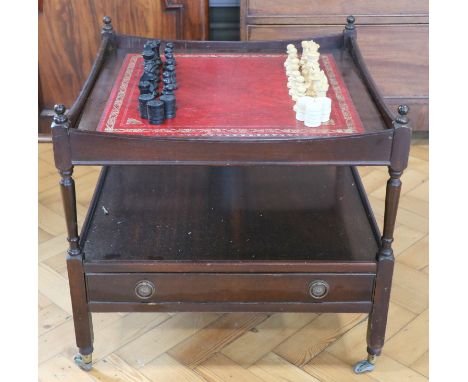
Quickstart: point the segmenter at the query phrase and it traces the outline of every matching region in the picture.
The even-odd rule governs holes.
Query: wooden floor
[[[428,379],[428,149],[426,142],[418,142],[412,146],[409,168],[403,176],[403,189],[397,221],[394,247],[397,258],[392,293],[386,344],[374,373],[359,376],[352,374],[351,365],[365,357],[365,334],[367,322],[365,314],[323,314],[283,313],[279,314],[155,313],[109,313],[93,314],[95,333],[94,369],[88,373],[81,371],[71,360],[76,350],[64,252],[66,248],[65,225],[58,185],[58,176],[53,165],[52,146],[48,144],[39,144],[39,375],[41,381],[177,381],[292,381],[296,382],[305,381],[379,381],[383,382],[424,381]],[[383,219],[385,186],[388,176],[385,168],[362,168],[360,172],[374,210],[380,225]],[[98,167],[78,167],[75,171],[77,190],[79,220],[82,224],[98,175]]]

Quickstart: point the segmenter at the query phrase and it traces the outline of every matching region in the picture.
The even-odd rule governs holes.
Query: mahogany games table
[[[394,261],[392,242],[403,171],[407,166],[411,134],[407,116],[408,106],[401,105],[396,116],[387,108],[364,63],[357,42],[354,18],[350,16],[342,34],[313,37],[320,46],[322,66],[331,85],[327,95],[334,101],[330,122],[317,128],[308,128],[296,120],[288,93],[283,65],[286,45],[300,41],[226,42],[174,41],[177,65],[177,117],[160,125],[149,125],[137,114],[137,82],[142,70],[139,55],[146,39],[115,34],[109,17],[105,17],[100,49],[87,81],[74,105],[66,112],[64,105],[56,105],[52,128],[55,162],[60,174],[69,245],[67,263],[78,353],[74,360],[85,370],[91,369],[93,343],[91,312],[213,311],[218,312],[369,312],[367,342],[368,359],[357,364],[355,372],[371,371],[384,343]],[[390,175],[387,187],[383,235],[379,231],[355,166],[388,166]],[[72,173],[75,165],[101,165],[102,171],[82,231],[78,235],[75,189]]]

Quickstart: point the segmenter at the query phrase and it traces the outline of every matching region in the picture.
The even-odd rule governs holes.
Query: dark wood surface
[[[348,167],[225,167],[187,166],[111,166],[108,172],[88,225],[89,229],[81,239],[86,262],[125,261],[284,261],[353,261],[373,263],[378,249],[376,238],[369,218],[363,206],[353,175]]]
[[[39,23],[39,70],[41,99],[39,107],[40,111],[52,109],[54,104],[61,102],[70,107],[76,98],[87,77],[100,43],[99,33],[103,15],[109,15],[117,23],[119,33],[124,33],[150,37],[173,39],[207,40],[209,37],[208,0],[131,0],[45,0],[40,4]],[[50,120],[47,126],[39,132],[49,133]]]
[[[429,4],[427,0],[414,0],[410,2],[406,0],[395,0],[390,2],[385,0],[360,0],[356,1],[340,0],[296,0],[287,2],[280,0],[241,0],[241,6],[244,25],[253,24],[296,24],[300,25],[315,24],[332,24],[341,25],[348,14],[355,14],[365,24],[375,24],[428,23]]]
[[[428,0],[421,0],[409,2],[402,0],[389,2],[384,0],[351,2],[339,0],[316,1],[312,2],[305,0],[294,1],[244,0],[241,3],[241,39],[246,40],[273,40],[289,38],[294,39],[304,39],[312,35],[319,35],[340,32],[342,28],[342,22],[348,14],[354,14],[356,18],[359,44],[371,74],[381,90],[387,105],[409,104],[412,108],[413,130],[418,131],[428,131],[429,55]]]
[[[368,301],[352,302],[345,302],[341,301],[337,302],[309,303],[300,302],[294,303],[290,302],[272,303],[262,303],[258,302],[248,303],[237,302],[231,303],[152,303],[143,304],[141,303],[111,302],[96,302],[90,301],[88,305],[91,312],[270,312],[291,312],[328,313],[368,313],[372,307],[372,302]]]
[[[277,302],[313,302],[317,303],[328,302],[350,302],[371,301],[374,275],[370,274],[308,274],[300,273],[294,274],[276,273],[272,274],[264,273],[247,274],[239,273],[234,274],[202,273],[182,273],[119,273],[87,274],[87,291],[89,301],[98,302],[129,302],[152,303],[162,302],[183,303],[215,303],[238,302],[248,303]],[[309,293],[309,285],[315,280],[322,280],[328,283],[330,292],[321,299],[314,299]],[[136,285],[142,280],[152,282],[155,287],[155,292],[149,299],[140,299],[135,292]]]

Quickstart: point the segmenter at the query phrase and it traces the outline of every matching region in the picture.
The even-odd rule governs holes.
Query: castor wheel
[[[357,374],[374,371],[375,367],[375,363],[376,357],[377,356],[369,355],[367,360],[364,360],[357,363],[354,367],[354,372]]]
[[[88,371],[92,369],[92,354],[85,355],[79,354],[77,354],[74,358],[74,362],[82,369],[86,371]]]

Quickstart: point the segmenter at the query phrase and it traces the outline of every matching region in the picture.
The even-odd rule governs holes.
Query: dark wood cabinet
[[[63,0],[46,0],[39,3],[39,111],[43,117],[39,116],[39,133],[50,133],[51,108],[59,101],[69,106],[74,102],[89,73],[100,44],[99,29],[103,15],[109,15],[119,27],[119,33],[168,39],[207,40],[209,36],[208,0]]]
[[[342,31],[342,21],[349,13],[355,16],[359,31],[359,45],[372,76],[382,92],[385,102],[391,109],[400,104],[410,104],[414,131],[428,131],[428,96],[429,92],[428,65],[428,38],[429,34],[428,19],[428,0],[407,1],[363,0],[359,1],[337,0],[297,0],[293,1],[277,0],[241,0],[241,40],[262,40],[299,39],[314,35],[325,35]]]

